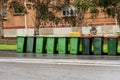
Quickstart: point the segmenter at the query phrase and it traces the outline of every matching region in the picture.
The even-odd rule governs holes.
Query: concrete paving
[[[55,54],[48,55],[50,54],[46,54],[40,53],[42,54],[28,53],[18,53],[15,51],[0,51],[0,57],[8,57],[23,58],[28,58],[43,59],[76,59],[91,60],[120,60],[120,55],[115,56],[117,55],[113,56],[105,55],[72,55],[68,54],[64,55],[63,53],[63,55]]]

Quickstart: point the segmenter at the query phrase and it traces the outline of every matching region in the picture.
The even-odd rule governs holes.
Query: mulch
[[[12,45],[16,45],[17,43],[17,38],[0,38],[0,44],[5,44]]]

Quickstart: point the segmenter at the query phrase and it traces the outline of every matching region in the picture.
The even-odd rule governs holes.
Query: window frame
[[[76,16],[77,12],[76,14],[76,9],[75,8],[71,8],[74,6],[70,7],[72,6],[66,6],[62,8],[62,12],[61,15],[63,17],[67,17]],[[72,14],[71,15],[71,13],[72,13]]]
[[[6,5],[3,9],[3,19],[6,20],[8,16],[7,11],[8,13],[7,8],[7,7]]]

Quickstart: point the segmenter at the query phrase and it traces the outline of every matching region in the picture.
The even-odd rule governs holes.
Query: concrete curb
[[[32,59],[18,58],[6,58],[8,57],[5,58],[1,57],[0,60],[0,62],[8,62],[23,63],[28,63],[43,64],[50,64],[65,65],[87,65],[91,66],[89,65],[100,66],[113,66],[120,67],[120,60],[111,61],[109,60],[84,60],[78,59],[80,60],[76,59]]]

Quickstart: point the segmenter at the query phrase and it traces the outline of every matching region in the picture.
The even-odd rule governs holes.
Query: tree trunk
[[[119,31],[120,29],[120,3],[119,1],[116,5],[116,15],[115,16],[117,20],[117,22],[119,26]]]
[[[0,36],[2,39],[3,35],[3,0],[0,0]]]
[[[82,27],[83,20],[84,16],[84,12],[83,14],[81,10],[78,14],[77,20],[78,22],[78,26],[81,27]]]
[[[40,22],[40,18],[39,14],[36,13],[36,19],[35,24],[34,35],[39,35],[39,28]]]
[[[120,14],[117,14],[117,20],[119,27],[119,31],[120,29]]]
[[[3,21],[0,20],[0,38],[4,37],[3,36]]]
[[[34,32],[34,35],[39,35],[39,24],[38,19],[36,19]]]

